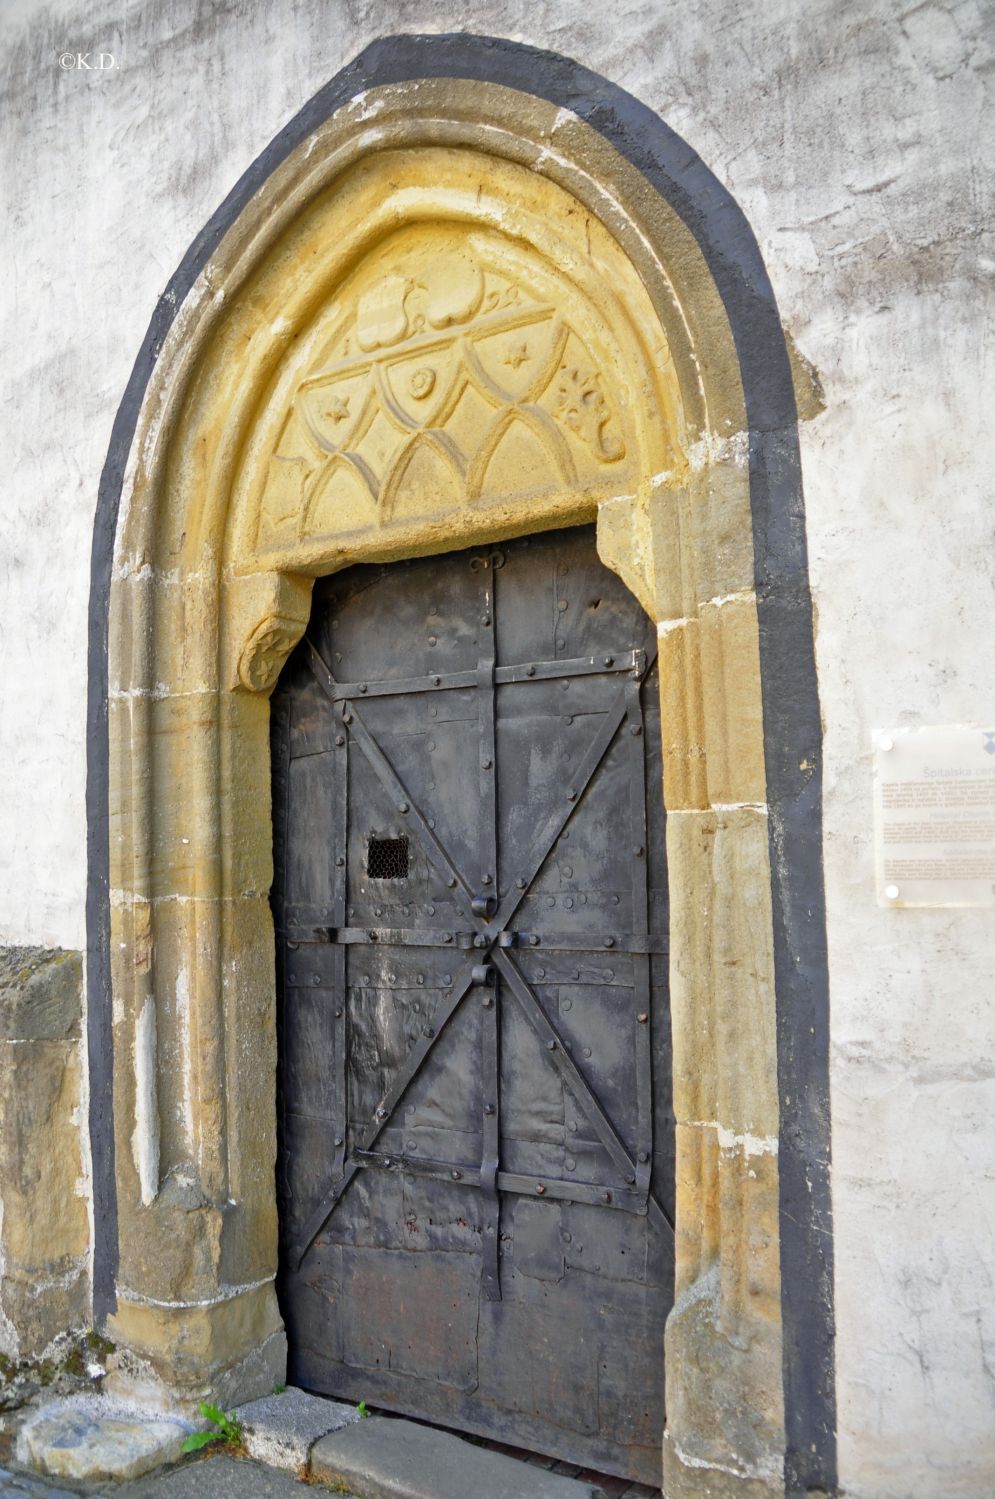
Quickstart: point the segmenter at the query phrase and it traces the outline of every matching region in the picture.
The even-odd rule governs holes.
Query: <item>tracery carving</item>
[[[307,537],[386,525],[447,510],[506,502],[520,495],[571,491],[605,477],[627,454],[622,412],[611,398],[588,332],[579,330],[577,293],[556,296],[548,268],[542,293],[526,267],[504,265],[483,236],[448,237],[440,248],[427,232],[424,244],[409,244],[386,269],[372,270],[343,301],[333,331],[296,384],[271,457],[260,505],[259,543],[290,546]]]

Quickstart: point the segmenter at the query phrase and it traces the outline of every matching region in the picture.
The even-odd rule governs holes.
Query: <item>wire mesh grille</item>
[[[409,839],[405,836],[391,838],[370,837],[367,854],[367,876],[373,879],[407,879],[409,871]]]

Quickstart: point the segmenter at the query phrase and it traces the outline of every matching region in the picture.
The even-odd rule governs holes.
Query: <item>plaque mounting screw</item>
[[[885,894],[887,898],[893,900],[898,898],[899,894],[899,887],[893,884],[892,884],[885,887]]]
[[[637,1016],[638,1023],[643,1024],[647,1024],[649,1016],[647,1012],[640,1012]]]

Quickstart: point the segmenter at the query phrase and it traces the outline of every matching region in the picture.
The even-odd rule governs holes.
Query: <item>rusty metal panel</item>
[[[312,623],[274,693],[272,717],[280,1052],[281,1294],[296,1383],[477,1431],[656,1484],[663,1422],[663,1326],[672,1299],[674,1156],[667,973],[667,899],[654,629],[620,581],[597,561],[592,530],[584,528],[411,563],[356,568],[317,585]]]

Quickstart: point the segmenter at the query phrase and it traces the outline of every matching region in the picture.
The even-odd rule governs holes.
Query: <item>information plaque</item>
[[[956,726],[889,729],[875,734],[875,855],[878,904],[890,907],[923,906],[995,906],[995,728]]]

